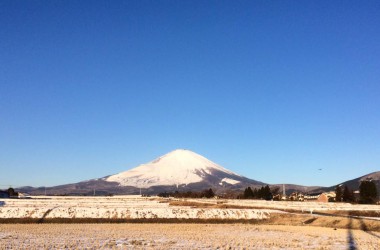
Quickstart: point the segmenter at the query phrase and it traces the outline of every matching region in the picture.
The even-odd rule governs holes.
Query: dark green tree
[[[377,200],[377,190],[375,182],[373,182],[370,180],[366,180],[362,181],[359,188],[360,192],[360,203],[371,204],[375,203]]]
[[[212,198],[216,195],[215,194],[211,188],[209,189],[207,191],[207,189],[202,192],[202,197],[211,198]]]
[[[355,198],[354,200],[354,195],[352,190],[351,190],[346,186],[345,186],[343,191],[342,198],[344,202],[354,202]]]
[[[258,190],[258,197],[259,199],[263,199],[265,196],[265,191],[263,186],[259,189]]]
[[[11,186],[9,189],[8,187],[8,191],[7,189],[9,196],[16,196],[19,194],[16,192],[15,191]]]
[[[253,193],[253,197],[254,199],[258,199],[258,192],[257,188],[254,188]]]
[[[336,197],[336,202],[341,202],[343,199],[343,194],[342,189],[340,185],[337,185],[335,189]]]
[[[272,190],[270,190],[272,195],[276,195],[280,193],[280,188],[281,187],[275,186],[270,189]]]
[[[254,198],[254,194],[251,188],[252,187],[247,187],[244,191],[243,197],[245,198],[243,199],[252,199]]]
[[[271,200],[273,197],[269,186],[267,184],[264,188],[263,198],[262,196],[262,198],[266,200]]]

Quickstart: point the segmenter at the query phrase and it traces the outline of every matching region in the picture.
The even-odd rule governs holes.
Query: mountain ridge
[[[137,194],[141,193],[154,195],[161,192],[190,191],[200,191],[207,188],[211,188],[217,193],[221,193],[227,190],[237,191],[241,191],[247,187],[253,188],[268,185],[272,187],[277,186],[282,190],[283,184],[269,184],[245,177],[223,167],[200,155],[189,150],[181,149],[177,149],[155,159],[149,162],[116,174],[94,179],[68,184],[50,187],[22,187],[17,189],[23,192],[38,195],[48,194],[49,195],[98,195],[121,194]],[[360,180],[370,178],[376,182],[378,187],[380,186],[380,170],[342,183],[341,184],[346,185],[353,190],[359,190]],[[295,191],[308,192],[317,192],[334,190],[336,185],[329,187],[317,187],[305,186],[294,184],[285,184],[287,193]]]
[[[336,186],[339,185],[347,186],[350,190],[359,190],[360,185],[361,181],[365,180],[369,180],[374,181],[379,191],[380,183],[380,171],[376,171],[371,173],[346,181],[345,182],[339,183],[336,185],[332,186],[327,189],[331,190],[335,190]]]
[[[142,191],[146,194],[156,194],[160,192],[187,191],[199,191],[209,187],[215,190],[229,189],[236,190],[240,190],[248,186],[255,187],[259,187],[268,184],[245,177],[223,167],[200,155],[189,150],[181,149],[177,149],[155,159],[149,162],[128,170],[112,175],[80,182],[50,187],[30,188],[22,190],[32,194],[53,194],[60,195],[64,194],[71,195],[115,194],[137,194]]]

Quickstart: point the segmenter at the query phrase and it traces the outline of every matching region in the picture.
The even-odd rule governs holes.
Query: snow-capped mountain
[[[72,184],[58,186],[47,188],[29,188],[22,190],[34,194],[42,194],[45,192],[49,194],[136,194],[142,191],[146,194],[156,194],[160,192],[187,191],[200,191],[207,188],[213,188],[213,190],[237,189],[265,185],[264,183],[247,178],[222,167],[200,155],[188,150],[179,149],[173,151],[150,162],[117,174]]]
[[[45,194],[52,195],[98,195],[121,194],[137,194],[141,192],[145,194],[157,194],[161,192],[186,191],[201,191],[207,188],[211,188],[218,193],[223,193],[227,191],[241,191],[248,186],[252,188],[256,187],[260,187],[268,184],[250,179],[230,171],[200,155],[188,150],[179,149],[181,150],[175,150],[150,162],[120,173],[101,178],[84,181],[76,183],[50,187],[22,187],[17,189],[19,192],[37,195]],[[380,172],[375,172],[343,183],[353,190],[357,190],[361,180],[370,179],[380,185]],[[336,187],[309,187],[290,184],[286,184],[288,190],[332,190]]]
[[[148,163],[118,174],[107,177],[105,180],[111,182],[116,182],[123,186],[132,186],[142,188],[148,188],[154,186],[188,185],[194,183],[198,183],[214,177],[218,177],[219,185],[229,184],[231,185],[235,185],[243,181],[246,181],[245,178],[226,169],[200,155],[188,150],[179,149],[171,152]]]

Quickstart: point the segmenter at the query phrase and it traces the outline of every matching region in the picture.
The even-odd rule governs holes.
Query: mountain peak
[[[163,159],[171,159],[175,161],[182,160],[180,161],[185,161],[190,159],[199,157],[201,156],[189,150],[183,149],[176,149],[152,161],[152,163],[156,163],[162,160]]]

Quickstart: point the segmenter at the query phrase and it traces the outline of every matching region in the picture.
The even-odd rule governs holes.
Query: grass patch
[[[189,219],[167,218],[152,218],[146,219],[142,218],[136,219],[125,219],[91,218],[46,218],[42,221],[38,218],[8,218],[4,219],[0,219],[0,224],[93,224],[124,223],[129,223],[134,224],[147,223],[170,224],[175,223],[180,224],[184,223],[203,224],[233,224],[237,223],[244,224],[258,224],[259,220],[253,219],[247,220],[249,219]]]
[[[368,210],[357,210],[341,211],[331,210],[329,211],[315,211],[312,213],[316,214],[330,216],[353,217],[351,216],[364,217],[380,218],[380,211]]]
[[[310,224],[314,222],[317,218],[311,218],[307,220],[303,222],[303,223],[307,225],[308,224]]]
[[[254,209],[254,207],[250,206],[230,205],[231,204],[219,203],[208,203],[189,201],[170,201],[169,204],[171,206],[188,206],[194,208],[218,208],[223,209],[221,208],[228,209]]]
[[[306,211],[302,212],[302,210],[292,209],[275,208],[269,207],[263,207],[257,206],[251,205],[253,206],[242,205],[228,204],[224,202],[211,203],[205,202],[201,202],[182,200],[184,201],[168,201],[169,205],[172,206],[188,206],[194,208],[207,208],[228,209],[249,209],[270,210],[274,210],[287,212],[292,213],[307,213]]]
[[[363,230],[363,228],[369,231],[375,231],[380,232],[380,221],[375,220],[354,218],[346,217],[324,216],[312,215],[308,214],[272,214],[270,219],[262,222],[261,224],[276,225],[281,225],[304,226],[314,226],[332,228],[348,229],[352,229]]]
[[[0,219],[0,224],[110,224],[114,223],[147,224],[151,223],[156,224],[184,224],[188,223],[193,224],[245,224],[268,225],[304,226],[310,226],[345,229],[353,229],[369,231],[375,231],[380,232],[380,221],[364,219],[344,217],[326,216],[322,216],[306,214],[277,214],[275,213],[271,215],[269,219],[263,219],[259,220],[255,219],[188,219],[167,219],[163,218],[141,219],[116,219],[94,218],[45,218],[41,223],[41,220],[37,218],[14,218]]]

